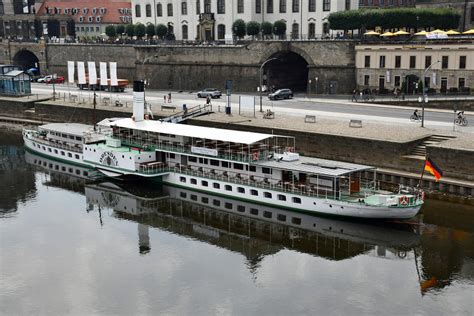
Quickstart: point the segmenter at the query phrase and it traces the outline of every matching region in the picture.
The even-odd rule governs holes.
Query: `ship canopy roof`
[[[79,136],[83,136],[84,133],[90,131],[93,127],[90,125],[83,124],[77,123],[49,123],[51,124],[46,124],[39,127],[40,129],[48,131],[52,131],[72,135]]]
[[[164,122],[152,120],[145,120],[136,122],[130,118],[125,118],[112,121],[102,121],[98,124],[113,127],[117,127],[150,132],[155,133],[167,134],[195,138],[201,138],[234,143],[245,144],[249,145],[273,137],[282,137],[286,138],[286,136],[282,136],[270,134],[259,133],[239,131],[189,125]]]

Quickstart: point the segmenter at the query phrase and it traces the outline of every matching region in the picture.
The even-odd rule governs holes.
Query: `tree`
[[[168,28],[163,24],[158,24],[156,27],[156,35],[161,39],[165,38],[164,37],[168,32]]]
[[[245,36],[246,32],[246,27],[245,23],[242,19],[238,19],[233,23],[232,28],[233,34],[239,38],[243,38]]]
[[[253,38],[260,33],[260,29],[261,27],[260,23],[253,21],[251,21],[247,23],[246,27],[246,31],[248,35],[252,36],[252,38]]]
[[[276,21],[273,25],[274,34],[280,36],[280,37],[285,34],[286,34],[286,24],[284,21],[280,20],[278,21]]]
[[[71,19],[66,22],[66,29],[67,35],[72,36],[70,37],[75,37],[76,35],[75,21]]]
[[[146,33],[146,29],[145,25],[141,24],[142,23],[137,23],[135,26],[135,35],[140,39],[144,37]]]
[[[150,23],[148,25],[147,23],[146,29],[146,33],[149,38],[152,38],[155,34],[156,33],[155,30],[155,25],[154,25]]]
[[[60,37],[60,22],[56,19],[48,19],[47,22],[48,36],[51,37]]]
[[[128,37],[132,38],[135,34],[135,25],[131,24],[127,24],[125,28],[125,33],[126,33]]]
[[[108,37],[113,38],[116,36],[116,27],[113,25],[107,25],[105,29],[105,32]]]
[[[270,36],[273,32],[273,24],[271,23],[266,21],[261,24],[261,30],[263,35],[266,36]]]
[[[120,36],[121,37],[124,32],[125,34],[125,26],[122,24],[120,24],[116,26],[116,34]]]
[[[35,19],[34,22],[35,33],[35,37],[39,39],[40,38],[43,36],[43,26],[42,22],[38,19]]]

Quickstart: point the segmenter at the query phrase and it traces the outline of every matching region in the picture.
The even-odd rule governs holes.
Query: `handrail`
[[[32,137],[36,142],[53,147],[55,148],[67,150],[79,153],[83,153],[82,146],[80,148],[72,147],[67,145],[63,145],[44,140],[38,137],[33,135]]]

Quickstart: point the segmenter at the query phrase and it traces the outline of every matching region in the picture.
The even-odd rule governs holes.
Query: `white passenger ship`
[[[94,168],[109,176],[134,176],[159,178],[162,182],[175,186],[222,196],[304,212],[350,217],[384,219],[408,219],[416,215],[423,204],[423,192],[419,190],[392,192],[378,190],[375,167],[301,156],[294,152],[296,140],[292,137],[177,124],[145,119],[142,82],[134,83],[134,109],[132,118],[105,120],[99,123],[100,133],[84,125],[50,124],[40,127],[38,131],[25,130],[23,134],[27,148],[43,155]],[[373,177],[369,180],[366,175]]]

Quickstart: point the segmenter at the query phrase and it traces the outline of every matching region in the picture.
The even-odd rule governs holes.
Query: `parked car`
[[[222,95],[221,91],[218,90],[214,88],[207,88],[200,91],[196,95],[200,98],[206,98],[209,96],[212,98],[220,98]]]
[[[48,84],[54,83],[58,84],[63,83],[65,82],[65,78],[62,76],[58,76],[60,75],[56,76],[56,79],[51,76],[52,77],[46,76],[50,78],[45,79],[45,81],[44,82]]]
[[[47,75],[49,76],[43,76],[37,79],[36,81],[39,83],[45,83],[48,78],[48,80],[52,79],[52,75]]]
[[[288,89],[280,89],[270,94],[268,96],[270,100],[287,99],[293,98],[293,94],[292,90]]]

